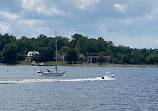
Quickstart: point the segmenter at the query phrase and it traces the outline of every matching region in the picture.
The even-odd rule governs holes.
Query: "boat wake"
[[[112,80],[116,80],[113,78],[106,78],[102,79],[101,77],[96,77],[98,78],[94,78],[80,79],[31,79],[17,80],[12,80],[0,81],[0,84],[16,84],[29,83],[33,83],[48,82],[73,82],[88,81],[99,81]]]

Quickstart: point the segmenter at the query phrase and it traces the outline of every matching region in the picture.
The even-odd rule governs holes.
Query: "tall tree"
[[[41,48],[39,51],[39,61],[43,62],[50,61],[54,60],[54,49],[50,47],[46,47],[48,48]]]
[[[149,64],[158,64],[158,55],[150,55],[146,57],[146,62]]]
[[[17,55],[15,46],[12,44],[7,44],[4,48],[1,54],[1,59],[3,63],[11,63],[16,62],[16,57]]]
[[[75,63],[78,59],[78,55],[76,51],[74,50],[76,49],[69,49],[66,54],[65,56],[65,60],[69,62],[70,64]]]
[[[2,51],[5,46],[5,45],[13,43],[17,40],[16,39],[14,36],[10,35],[7,33],[3,35],[0,35],[0,51]]]
[[[71,48],[75,48],[78,40],[81,36],[82,38],[82,35],[80,34],[76,34],[72,36],[72,41],[70,42],[70,46]]]
[[[75,49],[76,49],[78,53],[82,53],[82,54],[86,55],[87,49],[87,39],[89,38],[85,37],[80,37],[77,42]]]

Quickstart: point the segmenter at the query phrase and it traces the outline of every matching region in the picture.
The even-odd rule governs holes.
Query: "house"
[[[66,53],[61,53],[57,55],[57,57],[58,61],[64,61],[65,59],[65,57]],[[85,61],[86,59],[85,55],[83,54],[78,54],[78,57],[79,61]]]
[[[29,51],[27,54],[27,56],[25,60],[27,61],[31,61],[31,57],[34,55],[39,54],[39,52],[35,51]]]
[[[98,62],[99,54],[94,53],[92,54],[88,54],[87,58],[87,62],[90,64],[95,63],[100,63]],[[112,56],[103,56],[105,60],[104,64],[105,63],[110,63],[111,57]]]
[[[64,61],[65,57],[65,53],[61,53],[57,55],[57,60],[60,61]]]
[[[83,54],[78,54],[78,60],[81,61],[85,61],[86,59],[85,55]]]

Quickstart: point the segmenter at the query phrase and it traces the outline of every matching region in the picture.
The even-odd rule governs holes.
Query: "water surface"
[[[40,111],[48,110],[46,111],[110,111],[158,111],[158,84],[158,68],[122,67],[107,67],[85,66],[59,66],[59,70],[66,70],[65,76],[55,77],[51,77],[41,76],[35,72],[43,68],[53,68],[55,67],[24,66],[0,66],[0,99],[0,110],[20,111],[22,110],[35,111],[39,110]],[[115,80],[92,80],[104,75],[109,71],[115,73]]]

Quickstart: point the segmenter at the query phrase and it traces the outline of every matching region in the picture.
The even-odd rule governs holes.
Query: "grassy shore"
[[[158,67],[158,65],[147,65],[143,64],[145,65],[135,64],[90,64],[85,63],[81,64],[71,64],[74,66],[99,66],[112,67]]]
[[[70,64],[65,61],[58,61],[58,65],[65,66],[100,66],[115,67],[158,67],[158,65],[150,65],[142,64],[144,65],[134,64],[92,64],[82,63],[78,64],[80,63],[74,64]],[[16,63],[8,64],[1,64],[4,65],[31,65],[32,62],[28,61],[17,61]],[[39,62],[38,65],[40,65],[42,63],[45,65],[54,65],[57,63],[54,61],[47,61],[49,62]]]
[[[19,61],[15,64],[22,65],[31,65],[33,63],[29,61]],[[38,65],[39,65],[43,63],[45,65],[55,65],[56,63],[56,61],[49,61],[47,62],[39,62]],[[58,61],[58,65],[66,66],[71,64],[66,63],[68,62],[62,61]]]

